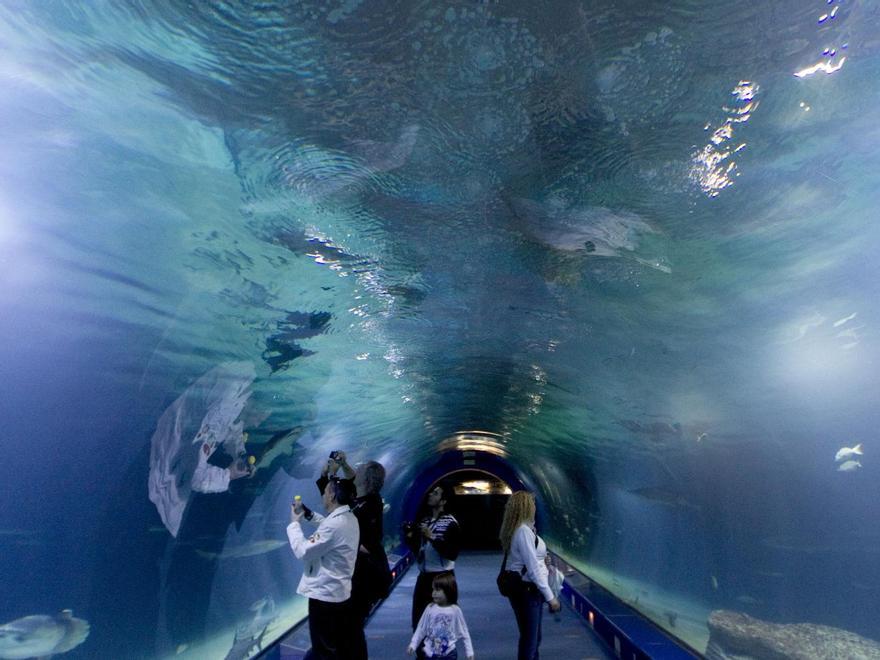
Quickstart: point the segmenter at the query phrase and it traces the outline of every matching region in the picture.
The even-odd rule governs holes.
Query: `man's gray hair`
[[[366,491],[366,494],[379,494],[384,484],[386,473],[385,469],[380,462],[372,461],[368,461],[361,466],[363,470],[363,480]]]

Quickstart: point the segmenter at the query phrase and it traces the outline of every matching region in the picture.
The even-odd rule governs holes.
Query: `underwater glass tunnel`
[[[314,496],[314,479],[332,449],[385,464],[386,546],[394,549],[410,484],[450,451],[484,452],[507,464],[539,498],[541,532],[554,552],[685,644],[757,658],[783,633],[793,652],[819,639],[876,657],[880,635],[880,442],[880,221],[880,5],[863,0],[477,1],[1,0],[0,5],[0,581],[0,658],[226,658],[247,634],[273,641],[305,616],[305,601],[294,593],[301,573],[284,536],[293,495]],[[208,483],[205,470],[234,468],[250,456],[253,477]]]

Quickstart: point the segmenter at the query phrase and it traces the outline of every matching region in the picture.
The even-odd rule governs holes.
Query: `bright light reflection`
[[[809,315],[789,322],[782,328],[779,357],[779,367],[786,380],[807,387],[828,384],[832,380],[849,379],[864,367],[858,357],[860,341],[863,337],[866,325],[852,322],[857,316],[856,311],[829,324],[830,319],[816,310]]]
[[[484,452],[503,457],[507,456],[506,448],[500,441],[501,436],[494,433],[483,431],[462,431],[446,438],[438,446],[439,452],[448,451],[475,451]]]
[[[794,73],[794,76],[800,78],[804,78],[815,74],[819,72],[823,72],[827,74],[831,74],[841,69],[847,58],[843,56],[838,63],[834,64],[830,61],[823,61],[815,64]]]
[[[508,495],[512,493],[511,489],[506,485],[499,482],[495,483],[484,480],[474,480],[463,482],[456,487],[456,494],[471,495],[503,494]]]
[[[850,377],[857,368],[857,364],[852,357],[852,349],[859,342],[849,342],[842,344],[831,337],[822,337],[805,344],[791,344],[782,356],[782,364],[786,379],[804,386],[813,386],[839,379]]]
[[[729,157],[745,148],[746,143],[742,142],[734,148],[727,144],[734,136],[734,125],[747,122],[759,103],[755,98],[760,88],[757,84],[742,79],[730,93],[740,105],[721,108],[728,114],[723,123],[711,133],[708,144],[692,157],[693,166],[690,173],[691,178],[700,184],[701,189],[711,197],[716,197],[720,191],[733,183],[733,177],[740,175],[736,170],[736,163]],[[703,129],[708,131],[712,126],[708,122]]]

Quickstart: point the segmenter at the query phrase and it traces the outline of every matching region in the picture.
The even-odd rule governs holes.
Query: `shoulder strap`
[[[503,572],[506,568],[507,560],[509,551],[505,551],[504,557],[501,569]],[[538,549],[539,537],[535,532],[535,548]],[[521,575],[525,575],[527,571],[525,564],[520,571]]]
[[[539,542],[539,538],[536,532],[534,532],[535,534],[535,549],[537,550]],[[523,576],[526,574],[526,569],[525,564],[521,572]]]
[[[506,569],[507,560],[508,556],[508,552],[505,552],[504,557],[501,568],[501,570],[503,573]],[[520,571],[520,575],[523,576],[526,574],[527,570],[526,566],[524,565]]]
[[[504,557],[502,564],[501,570],[503,573],[506,569],[508,554],[506,551]],[[521,576],[525,575],[527,570],[525,566],[526,565],[524,565],[520,572]]]

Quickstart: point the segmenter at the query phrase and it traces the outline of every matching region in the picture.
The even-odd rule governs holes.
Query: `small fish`
[[[847,338],[853,340],[857,342],[860,339],[858,331],[864,328],[864,326],[856,326],[858,327],[849,328],[844,330],[840,332],[835,335],[836,338],[847,339]]]
[[[793,324],[797,326],[796,332],[787,332],[789,336],[784,339],[782,343],[792,343],[803,339],[812,329],[820,326],[826,321],[826,317],[814,311],[809,319],[801,319]]]
[[[713,590],[717,591],[719,587],[719,583],[717,578],[713,575],[710,576]]]
[[[853,319],[858,315],[855,312],[850,315],[838,320],[833,323],[833,327],[838,327],[844,324]]]
[[[254,612],[254,616],[252,620],[236,628],[234,645],[244,641],[248,640],[252,643],[265,632],[268,627],[276,621],[276,607],[274,601],[271,596],[267,596],[253,603],[249,609]],[[234,655],[229,657],[241,658],[243,655]]]
[[[835,457],[835,461],[840,461],[851,457],[856,455],[861,456],[863,455],[862,446],[861,442],[853,447],[843,447],[837,451]]]
[[[88,637],[90,627],[88,622],[82,619],[73,617],[71,610],[64,610],[55,616],[41,615],[27,616],[0,626],[0,658],[7,660],[23,660],[29,658],[39,658],[64,653],[81,644]]]
[[[838,471],[853,471],[863,466],[859,461],[852,460],[848,460],[843,463],[838,467]]]

